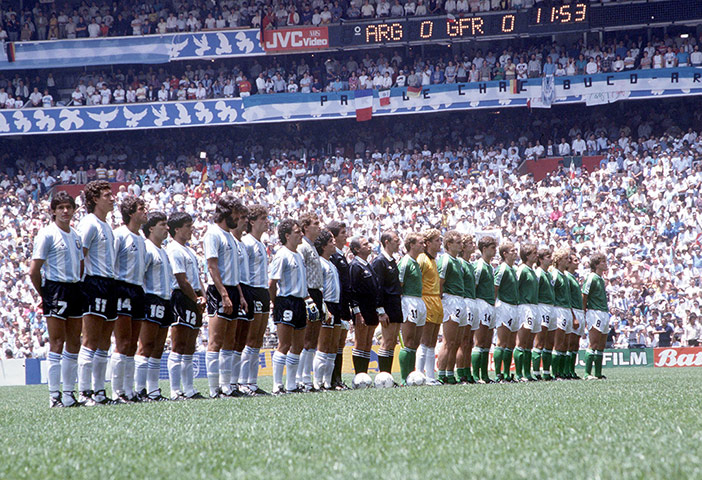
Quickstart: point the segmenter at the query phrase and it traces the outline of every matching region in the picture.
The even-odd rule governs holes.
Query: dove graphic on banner
[[[96,114],[87,112],[88,117],[100,123],[97,126],[101,129],[106,129],[109,125],[110,122],[114,120],[117,117],[118,111],[117,107],[112,112],[106,112],[102,110]]]
[[[16,111],[13,115],[15,127],[25,133],[31,129],[32,125],[31,121],[25,117],[21,111]]]
[[[228,54],[232,54],[232,47],[227,37],[224,33],[217,33],[217,37],[220,43],[220,46],[216,48],[215,52],[217,55]]]
[[[214,116],[212,112],[208,109],[206,107],[203,102],[199,102],[195,104],[196,117],[202,122],[209,124],[213,120]]]
[[[61,121],[59,125],[65,131],[69,130],[73,125],[76,129],[80,129],[84,124],[84,120],[80,116],[80,110],[76,110],[62,109],[59,114],[59,118],[66,119]]]
[[[187,46],[189,40],[186,36],[185,40],[179,43],[175,43],[175,41],[170,45],[170,49],[169,54],[171,59],[174,59],[178,57],[183,49]],[[177,38],[174,35],[173,39]]]
[[[152,107],[151,108],[153,115],[157,118],[154,122],[155,125],[161,127],[169,118],[165,106],[161,105],[159,109]]]
[[[10,131],[10,127],[4,114],[0,113],[0,132],[8,132]]]
[[[220,120],[225,121],[232,123],[235,121],[238,115],[237,110],[227,105],[225,101],[220,100],[215,103],[215,109],[219,112],[217,115]]]
[[[147,113],[147,109],[145,109],[139,113],[134,113],[125,106],[123,109],[123,113],[126,119],[127,119],[126,126],[132,128],[137,127],[139,123],[144,117]]]
[[[196,56],[204,56],[205,52],[211,49],[209,45],[207,36],[204,33],[199,40],[195,37],[193,37],[193,42],[199,47],[195,51]]]
[[[254,44],[248,36],[243,32],[238,32],[235,37],[237,41],[237,46],[239,50],[247,54],[253,51],[254,47]],[[260,32],[257,32],[257,38],[260,38]]]
[[[37,119],[36,126],[41,130],[52,131],[56,125],[56,121],[50,116],[45,114],[42,110],[37,110],[39,111],[35,111],[33,116],[36,121]]]
[[[178,125],[190,124],[192,121],[192,119],[188,112],[187,108],[183,104],[177,103],[176,107],[179,113],[179,117],[175,120],[175,124]]]

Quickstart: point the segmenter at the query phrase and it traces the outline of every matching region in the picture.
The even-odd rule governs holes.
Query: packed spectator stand
[[[34,234],[48,221],[48,192],[57,184],[81,183],[96,178],[127,182],[117,200],[130,193],[143,195],[150,209],[183,209],[196,217],[194,247],[202,254],[200,240],[217,197],[228,190],[249,203],[269,204],[272,225],[266,240],[272,252],[276,248],[275,223],[314,207],[324,223],[334,219],[346,220],[353,234],[369,236],[377,249],[379,232],[392,229],[403,235],[432,226],[475,233],[488,232],[519,242],[530,240],[545,245],[571,244],[584,259],[595,250],[605,250],[611,259],[607,286],[614,318],[610,345],[625,346],[658,345],[660,333],[670,330],[673,344],[688,345],[700,338],[699,324],[693,321],[700,313],[700,276],[702,272],[700,183],[702,179],[702,118],[699,99],[632,102],[595,108],[569,106],[528,113],[516,110],[378,119],[362,124],[346,121],[219,129],[86,135],[79,144],[67,136],[26,138],[8,145],[2,154],[0,242],[5,253],[0,261],[0,341],[5,356],[42,358],[48,348],[46,326],[27,275]],[[572,154],[584,140],[586,153],[604,153],[599,169],[591,172],[561,168],[537,184],[521,170],[523,159]],[[110,219],[114,225],[121,223],[116,209]],[[208,335],[206,327],[200,337],[200,349]],[[266,338],[269,345],[276,341],[272,333]]]

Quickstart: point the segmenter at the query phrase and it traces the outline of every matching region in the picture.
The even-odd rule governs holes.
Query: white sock
[[[237,385],[241,383],[241,373],[242,355],[242,351],[233,351],[232,369],[231,378],[231,385]]]
[[[123,386],[125,394],[130,398],[134,396],[134,385],[135,365],[135,361],[133,356],[124,356],[124,384]]]
[[[421,373],[424,373],[425,361],[427,354],[427,347],[421,343],[417,349],[416,358],[415,369]]]
[[[161,359],[152,357],[148,359],[148,363],[147,386],[146,388],[148,393],[151,394],[159,389],[159,378]]]
[[[296,376],[296,381],[299,385],[299,383],[305,383],[305,369],[309,352],[307,349],[303,349],[299,357],[299,363]],[[309,383],[309,372],[307,372],[308,381]],[[289,372],[288,375],[289,377]]]
[[[273,368],[273,379],[274,391],[283,387],[283,374],[287,361],[287,356],[276,350],[273,354],[272,358]]]
[[[81,392],[91,390],[92,382],[92,376],[95,351],[91,350],[86,347],[81,346],[78,356],[78,390]]]
[[[300,355],[291,353],[290,352],[287,354],[286,363],[287,372],[286,377],[286,390],[290,391],[297,388],[297,382],[296,382],[298,370],[300,362]]]
[[[136,388],[136,392],[140,393],[144,390],[146,390],[147,374],[148,370],[148,357],[138,355],[134,357],[135,359],[136,381],[135,379]],[[171,356],[176,355],[172,353],[169,357],[168,363],[169,367],[169,374],[170,372]]]
[[[317,351],[313,359],[313,370],[315,382],[315,388],[323,387],[323,378],[324,372],[326,368],[326,354],[321,352]]]
[[[93,390],[96,392],[101,390],[105,390],[106,369],[109,360],[108,351],[98,349],[95,351],[93,371]]]
[[[333,372],[337,355],[336,353],[327,353],[327,367],[324,372],[324,384],[327,386],[331,386]]]
[[[181,371],[183,387],[185,395],[190,396],[194,395],[195,391],[193,383],[194,379],[193,359],[193,355],[182,355]]]
[[[256,348],[255,347],[253,355],[253,360],[251,361],[249,373],[249,384],[252,385],[257,386],[257,381],[259,372],[260,360],[260,349]]]
[[[70,353],[64,350],[61,360],[61,371],[62,387],[64,392],[73,392],[75,389],[77,371],[78,353]]]
[[[250,378],[251,364],[254,358],[253,353],[253,349],[247,345],[242,352],[240,368],[239,379],[239,383],[243,385],[248,385],[250,382]]]
[[[219,352],[215,351],[206,351],[206,365],[210,396],[214,396],[216,394],[219,384],[219,378],[220,374],[219,367]]]
[[[168,367],[170,387],[171,391],[170,393],[172,397],[182,392],[181,387],[182,361],[182,355],[174,352],[170,352],[167,362]],[[139,367],[137,367],[137,390],[139,391]],[[136,361],[138,362],[140,358],[146,358],[138,356]]]
[[[111,381],[112,391],[115,396],[124,393],[124,369],[126,356],[114,350],[111,356]]]
[[[435,348],[427,348],[426,352],[425,363],[426,376],[431,379],[435,379]]]
[[[224,390],[229,391],[232,380],[232,373],[233,351],[221,349],[219,353],[219,384],[220,388]]]
[[[312,376],[313,364],[317,351],[316,349],[308,349],[308,354],[305,365],[305,369],[303,377],[303,383],[308,383],[312,382]]]
[[[50,394],[55,394],[61,391],[61,364],[62,356],[60,353],[50,352],[48,354],[48,385]]]

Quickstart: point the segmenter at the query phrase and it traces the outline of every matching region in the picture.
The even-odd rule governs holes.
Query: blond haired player
[[[416,369],[427,376],[427,385],[441,385],[435,377],[435,348],[439,331],[443,320],[443,308],[440,295],[440,281],[436,258],[441,247],[441,233],[435,229],[428,229],[423,235],[425,246],[424,251],[417,258],[422,274],[422,297],[427,309],[427,319],[422,334],[421,343],[417,352]]]

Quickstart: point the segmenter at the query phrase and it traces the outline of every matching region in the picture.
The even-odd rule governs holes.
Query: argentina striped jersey
[[[132,233],[125,224],[114,231],[115,243],[115,268],[116,278],[127,283],[137,285],[142,285],[144,280],[145,260],[146,250],[144,238],[140,235]]]
[[[276,253],[270,266],[269,277],[278,281],[277,286],[277,296],[292,296],[302,298],[308,297],[306,271],[303,259],[301,254],[294,252],[285,247],[281,247]]]
[[[216,224],[211,224],[208,228],[203,240],[205,259],[216,258],[222,283],[227,286],[235,286],[239,284],[239,267],[237,241],[231,233],[224,230]],[[214,282],[208,270],[208,283],[214,285]]]
[[[322,257],[320,257],[323,279],[323,300],[330,303],[339,303],[341,291],[338,270],[330,261]]]
[[[171,298],[173,275],[166,249],[157,247],[154,243],[147,239],[145,243],[146,252],[145,261],[144,290],[146,294],[152,294],[167,300]]]
[[[251,286],[248,282],[250,275],[250,271],[248,254],[245,246],[242,241],[237,240],[235,236],[237,252],[239,271],[239,281],[247,285]]]
[[[115,263],[114,235],[112,230],[108,224],[102,221],[94,214],[90,213],[81,220],[78,226],[77,230],[82,242],[82,247],[87,250],[87,255],[85,258],[85,274],[91,276],[98,276],[108,278],[115,278],[114,261]]]
[[[71,228],[69,232],[62,231],[53,221],[49,226],[42,228],[35,239],[32,259],[44,260],[41,271],[44,280],[66,283],[74,283],[80,281],[80,262],[83,257],[82,245],[78,233]]]
[[[202,290],[197,258],[194,252],[188,247],[182,245],[175,241],[171,241],[166,248],[173,275],[171,285],[174,290],[180,288],[175,277],[176,274],[185,273],[188,281],[195,291]]]
[[[268,258],[266,248],[263,244],[252,235],[249,234],[243,237],[242,242],[246,249],[248,257],[249,274],[248,278],[244,283],[255,288],[268,288]]]

